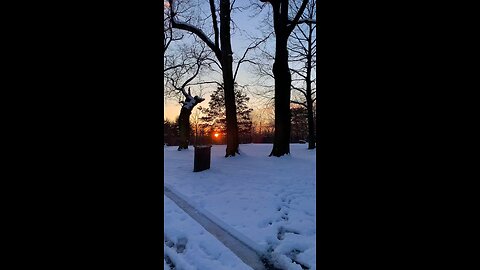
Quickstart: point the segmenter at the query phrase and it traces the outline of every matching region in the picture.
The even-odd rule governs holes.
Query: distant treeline
[[[190,145],[221,144],[226,144],[226,132],[201,123],[191,123]],[[254,121],[251,126],[250,131],[245,131],[239,134],[239,140],[241,144],[256,143],[273,143],[274,133],[274,123],[264,123],[261,125]],[[290,139],[290,143],[299,143],[307,140],[308,134],[307,111],[302,107],[292,107],[292,114],[291,123],[292,129]],[[171,146],[179,146],[179,137],[178,120],[174,121],[164,120],[163,126],[164,128],[164,144]],[[217,137],[213,136],[216,132],[220,135]]]

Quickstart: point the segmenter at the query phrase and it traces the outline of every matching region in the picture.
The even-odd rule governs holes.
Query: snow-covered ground
[[[164,201],[165,209],[164,214],[165,236],[164,257],[168,262],[163,263],[167,265],[173,263],[176,270],[226,269],[239,270],[252,270],[246,265],[227,248],[220,243],[215,237],[211,235],[173,202],[164,196]],[[164,265],[164,269],[169,269],[171,268]]]
[[[236,231],[252,241],[266,253],[272,251],[277,254],[282,254],[285,269],[302,269],[299,265],[285,259],[289,257],[311,269],[316,269],[315,253],[316,249],[316,214],[315,174],[316,150],[307,150],[306,144],[291,144],[291,155],[279,158],[268,156],[272,148],[272,144],[248,144],[240,146],[241,155],[231,158],[224,158],[225,145],[216,145],[212,147],[211,169],[200,172],[193,173],[193,147],[186,151],[177,151],[177,147],[164,147],[164,164],[165,184],[173,188],[180,193],[192,204],[207,211]],[[169,241],[165,248],[166,254],[172,262],[182,269],[251,269],[170,200],[165,197],[165,236]],[[187,241],[183,252],[175,252],[175,243]]]

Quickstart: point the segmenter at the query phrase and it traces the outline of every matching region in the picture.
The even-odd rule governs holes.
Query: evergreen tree
[[[219,86],[215,92],[210,96],[209,107],[207,108],[199,108],[204,115],[201,119],[201,127],[210,133],[214,132],[218,132],[225,136],[226,135],[226,118],[223,86]],[[250,116],[252,109],[248,108],[247,104],[250,98],[235,84],[235,89],[234,87],[238,126],[238,133],[240,141],[244,143],[251,142],[251,138],[252,122]]]
[[[291,142],[297,142],[300,140],[306,140],[308,136],[308,112],[306,108],[302,106],[298,106],[294,107],[291,107]]]
[[[164,120],[164,144],[165,142],[168,146],[177,145],[178,145],[179,130],[178,129],[178,118],[174,121]]]

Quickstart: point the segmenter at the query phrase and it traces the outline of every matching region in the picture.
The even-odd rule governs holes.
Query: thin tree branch
[[[306,23],[304,24],[315,24],[317,23],[315,19],[308,18],[306,19],[302,19],[297,22],[296,25],[302,24]],[[292,22],[291,22],[292,24],[294,23]]]
[[[300,92],[306,96],[304,97],[307,97],[307,93],[302,89],[294,86],[295,85],[291,85],[291,88]]]
[[[235,82],[239,68],[242,62],[252,62],[254,61],[246,60],[245,61],[246,54],[247,56],[248,51],[254,49],[267,40],[273,33],[274,32],[270,32],[266,37],[259,41],[255,43],[252,43],[245,51],[242,57],[239,61],[236,68],[233,79]]]
[[[303,103],[297,101],[291,100],[290,102],[294,104],[300,105],[306,107],[307,109],[307,105]]]
[[[221,52],[220,48],[216,46],[215,45],[202,30],[190,24],[183,22],[177,22],[175,19],[175,14],[173,6],[173,0],[168,0],[170,5],[171,19],[172,27],[178,29],[182,30],[187,31],[194,34],[202,40],[215,54],[219,60],[222,59]]]
[[[295,17],[290,23],[291,24],[287,26],[287,34],[290,35],[290,34],[298,23],[307,5],[309,0],[303,0],[303,1]]]
[[[222,84],[216,81],[206,81],[204,82],[200,82],[189,84],[191,86],[197,85],[210,84],[217,84],[218,86],[222,86]]]
[[[216,14],[216,10],[214,0],[209,0],[210,4],[210,8],[212,19],[213,26],[215,38],[214,42],[215,46],[215,47],[219,48],[219,32],[217,18]]]
[[[302,74],[298,71],[294,69],[290,69],[291,72],[295,73],[305,79],[307,78],[307,76]]]

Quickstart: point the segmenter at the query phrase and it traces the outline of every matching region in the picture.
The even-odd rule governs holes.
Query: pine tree
[[[218,132],[224,136],[226,135],[226,118],[223,86],[219,86],[215,92],[210,96],[209,107],[207,108],[199,108],[204,115],[201,119],[201,125],[208,133]],[[247,104],[250,98],[235,84],[235,97],[238,126],[238,133],[240,141],[244,143],[251,142],[251,138],[252,122],[250,116],[252,109],[249,108]]]
[[[291,107],[291,142],[297,142],[300,140],[306,140],[308,136],[308,113],[306,108],[302,106]]]
[[[178,118],[174,121],[164,120],[164,144],[165,142],[168,146],[177,145],[178,145],[179,130],[178,129]]]

